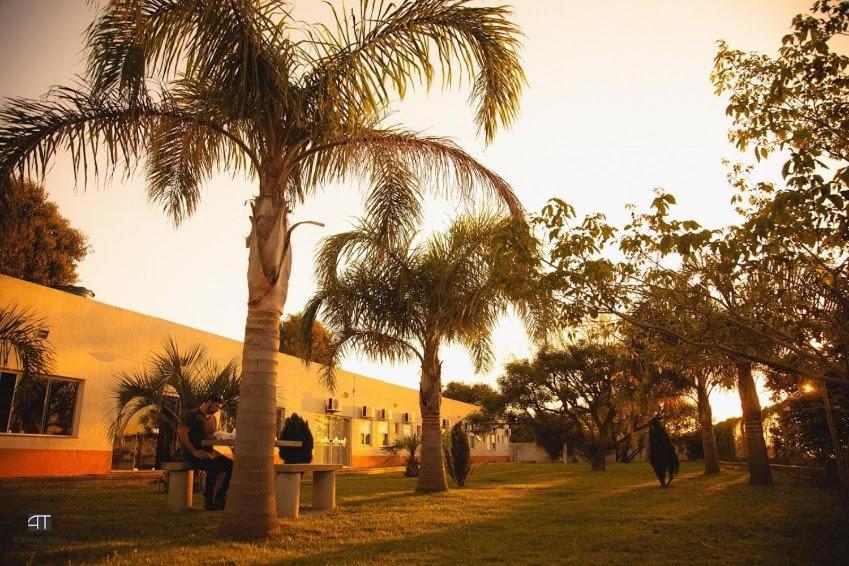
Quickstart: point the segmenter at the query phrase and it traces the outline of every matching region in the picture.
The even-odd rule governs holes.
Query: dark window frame
[[[78,434],[78,419],[81,408],[81,399],[83,386],[86,380],[53,374],[44,375],[39,378],[45,379],[45,392],[42,404],[40,433],[13,432],[9,430],[12,420],[14,404],[18,389],[18,381],[23,372],[19,369],[0,367],[0,374],[11,374],[15,376],[15,381],[10,402],[9,412],[6,423],[0,423],[0,436],[15,437],[21,436],[55,438],[76,438]],[[77,385],[72,414],[70,420],[70,434],[45,434],[48,403],[50,398],[51,386],[54,381],[62,381],[76,383]]]

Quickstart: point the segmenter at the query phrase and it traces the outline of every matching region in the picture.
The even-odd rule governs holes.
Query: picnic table
[[[163,462],[162,469],[168,472],[168,508],[173,511],[179,511],[192,507],[192,502],[194,475],[194,469],[189,462]],[[202,446],[221,446],[234,447],[237,439],[205,439],[201,441]],[[278,440],[273,444],[277,447],[285,446],[290,447],[299,447],[303,445],[301,441]],[[335,480],[334,482],[334,502],[335,500]]]

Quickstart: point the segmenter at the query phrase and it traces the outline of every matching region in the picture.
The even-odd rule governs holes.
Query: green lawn
[[[628,562],[681,563],[690,561],[729,563],[843,563],[849,555],[849,510],[840,504],[836,492],[778,476],[777,485],[769,488],[748,487],[743,469],[728,470],[718,477],[704,478],[698,464],[686,464],[670,489],[660,489],[647,464],[612,465],[607,472],[591,472],[585,465],[541,464],[492,464],[474,468],[467,487],[438,495],[414,495],[414,481],[394,472],[341,475],[338,481],[339,510],[328,514],[312,514],[305,508],[299,521],[284,521],[281,535],[271,540],[254,544],[223,541],[215,537],[219,514],[197,509],[174,515],[166,511],[166,497],[151,484],[107,482],[0,484],[0,562],[63,563],[242,563],[296,562],[301,563],[463,563],[474,562],[524,563],[579,562],[583,563]],[[35,512],[52,513],[55,522],[50,540],[27,541],[26,514]],[[309,502],[310,483],[306,481],[301,495]],[[195,504],[199,509],[202,498],[196,494]]]

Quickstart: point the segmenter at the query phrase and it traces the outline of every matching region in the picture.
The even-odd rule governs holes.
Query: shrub
[[[445,465],[448,473],[457,486],[463,487],[470,470],[471,459],[469,442],[466,433],[463,429],[462,421],[457,423],[451,428],[450,432],[443,436],[443,449],[445,456]]]
[[[392,456],[399,456],[403,453],[406,453],[405,468],[404,477],[417,477],[419,474],[420,463],[418,455],[421,443],[417,435],[412,435],[396,438],[392,444],[382,447],[382,451],[386,454]]]
[[[302,447],[279,447],[279,453],[280,457],[285,463],[289,464],[310,463],[313,457],[312,453],[314,444],[312,435],[307,422],[295,413],[294,413],[285,420],[284,426],[279,436],[280,440],[302,441]]]
[[[679,469],[679,463],[677,454],[665,428],[657,418],[653,418],[650,423],[649,432],[649,460],[662,487],[666,487],[678,473]]]

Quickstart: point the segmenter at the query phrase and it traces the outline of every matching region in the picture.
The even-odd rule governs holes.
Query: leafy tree
[[[282,446],[278,448],[280,458],[287,464],[307,464],[313,461],[313,454],[314,440],[311,431],[307,422],[294,412],[293,414],[286,418],[283,428],[279,436],[279,440],[285,440],[298,441],[302,442],[302,446],[298,447]]]
[[[471,469],[471,462],[470,447],[467,434],[464,430],[462,422],[457,422],[450,430],[445,433],[442,444],[445,455],[446,468],[454,483],[459,487],[464,487],[466,479]]]
[[[390,445],[380,448],[384,453],[391,456],[399,456],[406,453],[404,477],[418,477],[420,466],[420,460],[419,455],[421,447],[421,443],[418,435],[409,435],[397,438]]]
[[[302,339],[303,333],[301,326],[303,319],[302,313],[288,315],[280,324],[280,351],[286,354],[326,365],[331,362],[331,346],[333,337],[319,321],[314,321],[311,330],[311,348],[309,353]]]
[[[103,4],[87,34],[88,69],[76,86],[56,88],[41,100],[11,99],[0,111],[0,202],[9,204],[12,173],[42,177],[58,150],[68,150],[81,176],[125,166],[128,175],[144,157],[149,198],[178,224],[196,211],[204,183],[219,169],[247,175],[258,187],[251,204],[248,264],[248,309],[243,357],[247,361],[242,377],[242,410],[237,416],[238,431],[251,442],[237,447],[231,502],[224,511],[221,534],[262,538],[277,529],[272,454],[263,448],[274,441],[276,354],[279,348],[279,322],[287,295],[292,259],[290,212],[325,184],[363,176],[372,182],[366,206],[391,209],[396,219],[410,219],[424,190],[471,198],[479,188],[518,211],[520,206],[506,182],[444,138],[426,137],[386,125],[389,103],[417,83],[429,87],[439,74],[446,88],[468,79],[477,127],[487,141],[515,119],[524,79],[518,52],[520,34],[505,7],[480,7],[467,0],[420,0],[398,3],[361,0],[359,10],[334,10],[332,25],[307,26],[294,18],[286,0],[211,2],[191,0],[112,0]]]
[[[10,179],[8,199],[10,205],[8,222],[0,223],[0,273],[47,286],[73,285],[77,280],[76,266],[89,252],[86,235],[72,227],[67,219],[61,215],[56,204],[48,200],[43,186],[31,181],[24,181],[17,177]]]
[[[110,436],[121,437],[129,421],[135,416],[153,412],[158,416],[157,425],[164,440],[158,444],[157,467],[163,458],[174,454],[162,454],[176,447],[176,433],[183,411],[200,406],[208,396],[213,394],[222,397],[221,422],[232,422],[239,401],[239,389],[238,368],[235,358],[223,366],[209,359],[206,347],[195,343],[182,350],[173,338],[169,337],[162,344],[162,351],[151,353],[144,366],[119,373],[116,377],[116,382],[110,389],[113,405],[108,416]]]
[[[606,455],[621,445],[630,443],[634,435],[647,427],[650,419],[665,410],[663,401],[674,397],[677,392],[668,390],[666,376],[649,368],[641,367],[618,345],[580,341],[561,350],[541,350],[533,360],[522,360],[508,364],[499,380],[499,386],[506,411],[525,416],[522,421],[537,426],[539,431],[556,432],[557,441],[547,450],[552,456],[563,451],[561,438],[572,437],[573,442],[591,464],[594,470],[604,470]],[[551,427],[548,419],[559,419],[567,426]]]
[[[781,170],[789,188],[784,196],[795,201],[830,201],[840,210],[849,194],[849,140],[845,134],[846,123],[849,118],[849,56],[834,50],[835,40],[846,36],[849,28],[849,5],[843,0],[817,0],[810,13],[797,15],[792,22],[793,31],[783,37],[777,57],[732,49],[723,41],[719,45],[712,77],[717,93],[728,95],[727,113],[733,120],[728,138],[742,151],[752,148],[758,161],[775,152],[782,152],[788,156]],[[835,171],[829,180],[824,175],[829,165]]]
[[[655,418],[651,420],[649,427],[649,459],[653,469],[662,487],[668,486],[679,471],[679,462],[676,451],[666,430],[659,419]]]
[[[456,381],[452,381],[443,386],[442,396],[450,399],[484,407],[492,407],[498,403],[498,395],[494,388],[490,385],[485,383],[478,383],[468,384]]]
[[[389,240],[384,236],[386,223],[395,219],[373,214],[352,231],[326,238],[318,255],[317,292],[309,301],[304,312],[305,327],[320,314],[334,336],[334,360],[338,360],[348,349],[358,347],[371,357],[386,361],[417,360],[422,368],[419,396],[422,419],[422,459],[417,491],[442,491],[447,489],[441,445],[441,371],[440,348],[447,343],[459,343],[469,351],[476,369],[488,368],[493,360],[490,337],[493,326],[510,305],[518,306],[530,324],[536,320],[534,313],[543,311],[544,299],[525,292],[536,273],[534,250],[522,246],[528,242],[526,226],[519,221],[492,216],[458,218],[445,233],[434,234],[422,244],[413,244],[414,232],[410,226],[393,227]],[[327,381],[333,380],[335,362],[322,369]]]
[[[654,293],[650,300],[646,300],[634,306],[629,315],[647,324],[640,326],[632,324],[623,326],[623,332],[642,350],[642,354],[650,358],[658,365],[675,374],[676,380],[687,389],[696,404],[698,431],[701,439],[698,449],[699,459],[704,458],[705,474],[719,473],[719,459],[713,427],[712,410],[709,399],[710,392],[717,387],[729,388],[735,385],[734,367],[726,357],[700,348],[695,348],[671,338],[667,333],[645,328],[649,323],[656,328],[674,328],[676,333],[691,336],[703,335],[709,331],[704,325],[702,319],[692,316],[691,312],[680,309],[677,302],[665,301],[663,293]]]

